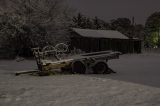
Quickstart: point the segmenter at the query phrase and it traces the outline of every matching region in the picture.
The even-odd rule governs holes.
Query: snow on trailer
[[[80,54],[66,57],[65,58],[68,47],[66,44],[61,43],[54,47],[50,46],[46,46],[41,52],[39,48],[34,48],[33,51],[37,64],[39,70],[42,71],[48,71],[56,69],[61,69],[61,71],[66,71],[72,73],[77,73],[81,74],[90,73],[101,74],[114,72],[109,68],[107,62],[109,61],[107,60],[115,59],[119,58],[120,52],[106,51],[95,52],[89,53]],[[56,59],[54,61],[50,59],[45,59],[45,55],[49,55],[47,54],[53,54]]]

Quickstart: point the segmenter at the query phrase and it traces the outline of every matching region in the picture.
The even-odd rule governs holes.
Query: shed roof
[[[100,38],[106,38],[121,39],[130,39],[128,37],[117,31],[111,30],[98,30],[86,29],[72,28],[74,32],[75,32],[84,37]]]

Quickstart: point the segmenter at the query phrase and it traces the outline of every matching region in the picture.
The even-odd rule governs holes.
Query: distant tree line
[[[86,29],[86,28],[90,29],[94,29],[109,30],[115,30],[119,31],[124,34],[130,38],[134,38],[134,37],[142,39],[144,38],[144,26],[140,24],[137,25],[129,19],[127,18],[120,18],[114,19],[109,22],[106,22],[97,17],[93,18],[89,18],[85,16],[80,13],[78,13],[76,17],[75,15],[73,18],[73,24],[70,26],[78,28],[82,28]]]
[[[72,20],[73,20],[73,24],[70,26],[78,28],[82,28],[87,29],[85,28],[92,29],[110,30],[116,30],[122,33],[130,38],[137,38],[143,41],[144,41],[144,46],[147,47],[155,48],[156,47],[160,47],[160,12],[156,12],[152,14],[148,17],[146,22],[145,25],[139,24],[135,24],[134,22],[134,18],[133,16],[132,20],[128,18],[120,18],[114,19],[109,22],[106,22],[102,20],[97,17],[93,18],[89,18],[85,16],[80,13],[79,12],[76,17],[75,15]]]

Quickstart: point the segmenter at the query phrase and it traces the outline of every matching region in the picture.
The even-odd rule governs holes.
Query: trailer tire
[[[86,66],[84,65],[85,64],[80,61],[75,61],[72,66],[72,69],[73,73],[84,74],[85,74],[86,70]]]
[[[99,62],[95,64],[92,69],[93,69],[93,73],[96,74],[103,74],[108,71],[108,65],[104,62]]]

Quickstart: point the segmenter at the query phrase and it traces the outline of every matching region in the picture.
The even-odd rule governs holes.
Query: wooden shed
[[[111,30],[98,30],[86,29],[72,28],[71,35],[71,46],[77,48],[78,48],[86,52],[91,52],[102,51],[106,50],[119,51],[123,53],[141,53],[141,40],[137,39],[129,39],[128,37],[117,31]]]

